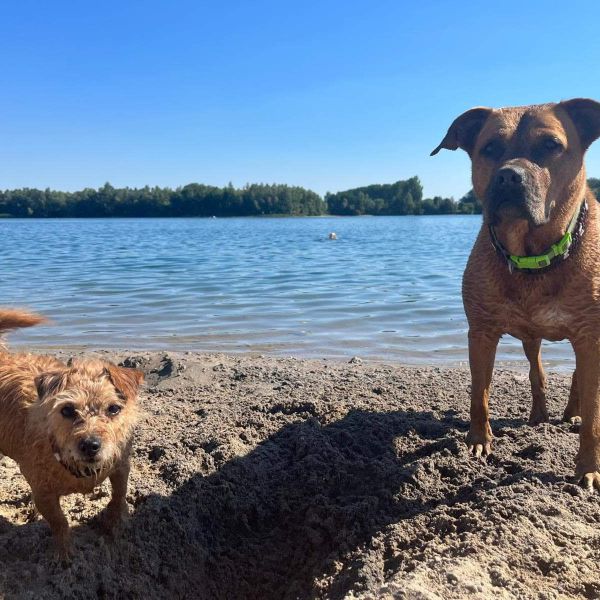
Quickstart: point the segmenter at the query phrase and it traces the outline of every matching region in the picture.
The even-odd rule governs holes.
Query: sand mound
[[[11,460],[3,458],[0,473],[0,590],[6,598],[328,598],[600,598],[597,567],[600,556],[600,496],[590,496],[571,482],[577,436],[558,420],[532,429],[525,424],[530,404],[528,377],[522,373],[503,372],[496,375],[492,407],[496,453],[485,462],[467,458],[463,440],[468,426],[468,374],[461,370],[398,368],[373,365],[193,354],[121,353],[110,357],[146,371],[148,383],[141,398],[146,412],[136,437],[129,497],[131,518],[116,540],[104,539],[94,528],[94,518],[109,499],[107,483],[91,499],[73,495],[62,502],[75,529],[76,558],[69,569],[54,563],[48,525],[32,516],[29,489]],[[568,378],[551,376],[549,406],[553,417],[559,417],[568,397]]]

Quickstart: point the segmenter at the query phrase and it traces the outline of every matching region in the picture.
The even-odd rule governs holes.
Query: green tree
[[[475,195],[472,189],[459,200],[459,212],[463,214],[481,214],[482,210],[481,204]]]
[[[596,178],[588,178],[588,183],[591,189],[594,193],[597,199],[600,201],[600,179]]]

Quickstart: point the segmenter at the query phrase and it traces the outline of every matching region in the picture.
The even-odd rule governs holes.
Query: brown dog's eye
[[[495,140],[488,143],[480,149],[480,154],[486,157],[491,159],[495,159],[500,158],[504,152],[504,148],[500,142]]]
[[[114,416],[120,413],[122,407],[118,405],[110,405],[108,409],[108,413],[110,416]]]
[[[75,409],[73,405],[69,404],[63,406],[60,411],[62,416],[69,419],[74,419],[76,415]]]
[[[544,148],[548,151],[555,151],[561,149],[562,149],[562,145],[557,138],[547,138],[544,142]]]

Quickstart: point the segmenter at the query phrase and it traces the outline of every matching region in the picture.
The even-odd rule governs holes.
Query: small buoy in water
[[[328,236],[329,239],[332,240],[336,240],[337,238],[337,234],[334,232],[330,232]]]

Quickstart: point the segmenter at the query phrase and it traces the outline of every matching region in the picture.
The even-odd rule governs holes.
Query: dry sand
[[[108,483],[92,497],[70,496],[62,501],[74,529],[76,556],[69,569],[54,563],[49,529],[45,521],[32,519],[29,489],[12,461],[4,457],[0,474],[0,590],[5,598],[213,598],[217,599],[354,598],[600,598],[600,501],[571,482],[578,436],[558,420],[568,396],[568,377],[549,377],[551,423],[532,428],[525,424],[531,401],[526,373],[496,372],[492,403],[495,454],[486,461],[468,458],[463,440],[468,427],[468,372],[458,369],[422,368],[255,357],[169,353],[110,353],[101,355],[144,370],[148,381],[140,399],[146,412],[138,426],[128,498],[131,518],[115,541],[100,536],[93,519],[108,501]]]

